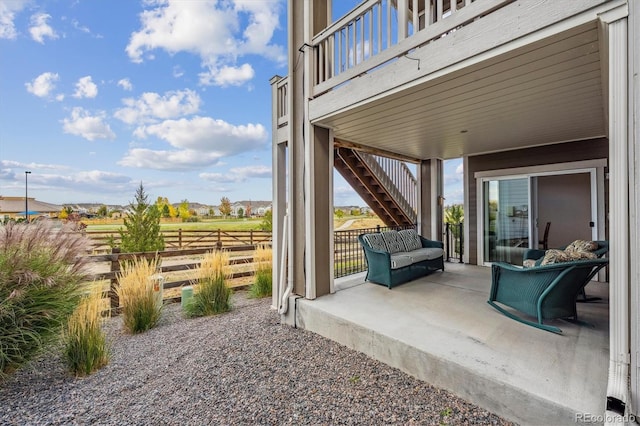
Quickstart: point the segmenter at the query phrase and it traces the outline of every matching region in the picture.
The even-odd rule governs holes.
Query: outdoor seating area
[[[595,413],[600,412],[606,391],[609,343],[609,304],[607,283],[593,281],[587,285],[588,294],[603,298],[598,303],[578,303],[578,316],[590,326],[556,319],[547,321],[551,325],[563,327],[563,334],[549,333],[520,323],[498,313],[486,303],[491,288],[491,268],[451,262],[446,264],[446,273],[433,273],[399,286],[392,291],[366,281],[363,273],[336,280],[336,293],[314,300],[298,300],[297,323],[307,329],[356,349],[435,385],[452,391],[468,400],[523,424],[573,424],[577,412]]]
[[[366,280],[386,286],[390,289],[395,286],[429,274],[437,270],[444,270],[444,246],[442,242],[429,240],[421,236],[413,229],[397,231],[393,230],[378,233],[361,234],[358,239],[365,253],[368,266]]]
[[[584,295],[584,288],[598,272],[608,264],[608,259],[602,257],[608,250],[608,241],[590,241],[576,240],[564,249],[537,250],[527,250],[525,254],[524,267],[498,262],[492,264],[492,285],[488,303],[501,313],[521,323],[555,333],[563,333],[559,327],[544,324],[544,320],[557,319],[568,319],[578,322],[577,299],[580,294]],[[526,318],[533,317],[536,321]]]

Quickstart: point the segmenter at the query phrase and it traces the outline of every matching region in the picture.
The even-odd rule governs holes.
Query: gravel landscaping
[[[89,377],[76,378],[68,374],[59,355],[51,354],[40,359],[0,385],[0,425],[308,425],[464,425],[506,425],[510,423],[445,391],[437,389],[402,372],[315,334],[280,324],[278,313],[270,309],[270,299],[247,299],[244,291],[234,294],[234,310],[219,316],[195,319],[183,319],[179,304],[166,305],[159,327],[142,334],[130,335],[123,333],[121,318],[109,318],[106,328],[112,342],[112,356],[109,365]]]

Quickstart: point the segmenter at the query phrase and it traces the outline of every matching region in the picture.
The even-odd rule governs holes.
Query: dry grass
[[[160,319],[162,304],[158,303],[151,278],[156,273],[158,265],[158,259],[150,260],[139,258],[131,261],[123,262],[120,264],[121,272],[118,277],[118,285],[117,292],[122,309],[123,321],[125,328],[132,333],[136,333],[143,332],[155,326]]]
[[[272,292],[272,248],[265,244],[257,246],[254,255],[253,262],[255,266],[255,272],[254,281],[249,290],[250,297],[262,298],[263,297],[271,296]]]
[[[109,311],[103,297],[102,284],[94,283],[89,286],[88,294],[84,296],[69,320],[65,336],[65,359],[70,370],[77,375],[88,375],[99,369],[109,362],[109,348],[106,337],[102,329],[102,325],[105,318],[101,313]]]
[[[194,283],[195,293],[192,299],[185,306],[185,314],[190,317],[207,316],[229,311],[231,308],[230,298],[232,293],[226,282],[230,274],[229,257],[229,253],[225,250],[209,252],[204,256],[197,274],[197,278]]]

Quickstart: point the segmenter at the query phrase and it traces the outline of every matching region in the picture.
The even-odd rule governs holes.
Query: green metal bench
[[[523,268],[500,262],[492,264],[492,285],[488,303],[501,313],[517,321],[537,328],[556,333],[563,333],[560,328],[545,324],[544,320],[559,319],[567,319],[578,320],[576,299],[579,294],[600,269],[608,264],[608,258],[586,259],[527,268]],[[528,319],[517,312],[533,317],[536,321]],[[506,309],[500,305],[507,306],[511,310]]]

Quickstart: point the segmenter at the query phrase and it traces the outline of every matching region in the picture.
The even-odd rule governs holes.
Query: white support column
[[[627,414],[630,402],[630,349],[629,334],[630,330],[629,301],[630,276],[629,241],[629,206],[628,119],[628,87],[627,12],[625,8],[617,8],[600,16],[606,26],[608,38],[609,138],[609,181],[610,267],[610,360],[606,407],[607,411],[606,424],[624,424],[622,415]]]
[[[428,239],[439,241],[443,241],[443,211],[444,207],[443,186],[443,161],[440,159],[431,159],[430,175],[431,191],[431,234]]]
[[[463,160],[463,207],[465,215],[465,219],[463,223],[463,261],[466,265],[470,263],[469,247],[470,237],[470,221],[468,220],[470,207],[469,200],[469,189],[468,161],[468,157],[464,155]],[[481,220],[481,218],[476,218],[476,221]],[[480,199],[478,194],[475,198]]]
[[[630,259],[640,259],[640,248],[638,242],[640,238],[640,104],[640,5],[637,1],[629,3],[628,29],[629,33],[629,97],[629,167],[630,241],[635,243],[630,245]],[[640,262],[635,261],[631,263],[630,279],[631,283],[631,300],[633,308],[631,310],[631,359],[631,382],[632,402],[631,412],[636,416],[640,411],[640,293]]]

